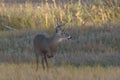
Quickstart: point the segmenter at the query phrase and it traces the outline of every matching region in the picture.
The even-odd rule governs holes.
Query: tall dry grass
[[[119,4],[115,4],[110,6],[101,1],[102,2],[98,2],[98,4],[96,4],[90,5],[92,4],[86,5],[88,4],[84,5],[80,3],[82,2],[78,1],[77,3],[70,3],[72,2],[64,3],[56,3],[56,0],[52,0],[54,1],[51,3],[46,2],[36,3],[33,4],[29,2],[23,3],[13,3],[15,4],[9,3],[0,3],[0,29],[5,29],[4,25],[6,25],[10,26],[14,28],[20,29],[33,28],[31,29],[40,28],[49,28],[57,24],[55,20],[57,19],[62,22],[63,22],[76,26],[85,24],[88,25],[100,25],[108,23],[116,23],[120,21],[120,9]]]

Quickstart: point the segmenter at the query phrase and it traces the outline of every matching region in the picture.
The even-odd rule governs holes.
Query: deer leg
[[[56,67],[56,63],[55,58],[56,60],[55,55],[52,60],[55,67]]]
[[[42,57],[42,61],[41,59],[43,69],[45,70],[44,59],[46,58]]]
[[[47,56],[45,55],[44,57],[47,69],[47,72],[49,67],[48,66]]]
[[[55,55],[52,60],[55,68],[55,71],[58,73],[56,62],[56,55]]]
[[[64,52],[63,55],[65,59],[65,63],[68,62],[68,58],[66,54]]]
[[[39,61],[39,57],[40,56],[36,55],[36,71],[38,71],[38,67]]]

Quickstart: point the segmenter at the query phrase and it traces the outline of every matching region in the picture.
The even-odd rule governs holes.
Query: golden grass
[[[58,67],[58,72],[57,74],[53,67],[51,67],[49,72],[43,71],[40,65],[39,70],[37,73],[35,70],[35,65],[33,64],[17,64],[19,65],[15,64],[0,64],[0,80],[119,80],[120,78],[120,68],[118,67],[106,67],[106,68],[98,66],[94,67],[82,67],[66,66],[62,66]]]
[[[111,5],[113,6],[106,5],[102,2],[98,3],[100,4],[88,5],[82,5],[80,2],[76,3],[66,3],[62,4],[62,3],[57,4],[55,1],[55,0],[51,3],[47,3],[49,2],[43,3],[39,3],[33,4],[29,2],[28,3],[18,4],[12,3],[14,4],[8,3],[0,3],[0,29],[4,29],[4,25],[6,25],[19,29],[33,28],[31,29],[39,28],[43,28],[47,29],[51,27],[52,26],[56,25],[56,19],[57,19],[62,22],[68,23],[73,25],[76,26],[84,24],[88,25],[89,24],[96,25],[100,25],[108,23],[115,23],[119,22],[120,14],[120,9],[119,5]]]

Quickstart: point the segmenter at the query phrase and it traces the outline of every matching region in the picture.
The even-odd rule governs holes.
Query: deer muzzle
[[[68,38],[68,40],[72,38],[70,35]]]

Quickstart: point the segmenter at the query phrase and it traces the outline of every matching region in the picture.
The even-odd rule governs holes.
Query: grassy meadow
[[[33,64],[21,64],[17,65],[13,64],[0,64],[0,80],[119,80],[120,78],[120,68],[118,67],[108,67],[104,68],[99,66],[93,67],[86,66],[82,67],[65,66],[62,66],[57,68],[59,72],[60,73],[56,73],[54,69],[52,68],[51,67],[49,72],[47,72],[42,70],[40,66],[40,68],[38,72],[36,72],[34,68],[35,68],[35,65]]]
[[[0,80],[119,80],[120,78],[120,4],[116,3],[120,0],[114,0],[117,1],[113,4],[105,3],[101,1],[97,3],[96,1],[94,4],[83,4],[79,2],[77,3],[68,2],[66,3],[57,3],[53,0],[52,4],[47,2],[33,3],[29,2],[23,3],[9,3],[1,2],[0,5]],[[65,23],[64,29],[72,36],[72,40],[63,42],[59,47],[57,52],[56,59],[58,73],[55,72],[51,59],[49,59],[50,69],[50,71],[48,72],[42,70],[41,63],[39,65],[39,70],[37,73],[35,70],[36,65],[35,64],[35,56],[33,48],[33,38],[34,38],[36,34],[45,33],[52,35],[54,32],[54,28],[57,23]],[[66,55],[66,57],[63,56]]]

